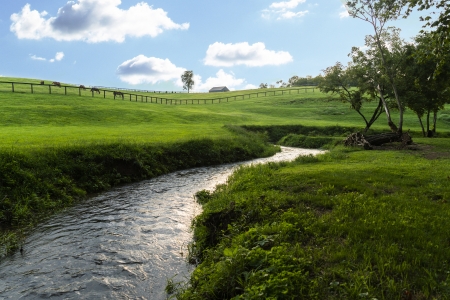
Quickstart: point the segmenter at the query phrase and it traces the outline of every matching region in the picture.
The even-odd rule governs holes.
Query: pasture
[[[338,126],[357,128],[363,128],[363,123],[359,116],[345,104],[335,101],[330,101],[328,96],[320,93],[316,88],[315,92],[309,91],[297,93],[263,97],[253,97],[227,102],[190,105],[170,105],[131,101],[115,98],[92,97],[90,90],[83,91],[82,95],[42,94],[0,92],[0,127],[0,147],[17,149],[21,148],[84,143],[107,143],[125,141],[153,143],[160,143],[187,140],[200,137],[216,138],[230,136],[229,131],[224,128],[224,124],[241,125],[271,125]],[[410,129],[415,135],[420,136],[420,128],[416,116],[410,112],[405,115],[405,130]],[[442,133],[450,131],[449,114],[444,110],[439,114],[437,132]],[[171,96],[186,100],[205,99],[212,94],[172,94]],[[379,131],[388,130],[383,114],[372,128]],[[222,93],[213,97],[233,97],[234,95],[255,93],[255,90]],[[277,89],[267,89],[267,92],[277,92]],[[369,104],[364,111],[370,111],[371,107]],[[53,87],[54,91],[62,88]]]
[[[169,281],[167,291],[182,299],[218,299],[234,297],[291,299],[300,293],[306,298],[329,299],[406,299],[446,299],[449,294],[448,242],[449,160],[449,140],[442,138],[421,138],[421,130],[416,116],[408,111],[405,115],[404,130],[410,130],[414,140],[419,144],[416,151],[365,151],[338,146],[323,156],[299,158],[296,162],[241,169],[226,186],[220,186],[215,193],[203,191],[197,195],[204,205],[204,211],[194,223],[197,244],[190,245],[190,257],[202,260],[187,286]],[[317,145],[344,138],[346,134],[363,128],[363,121],[348,105],[331,99],[317,90],[279,94],[277,89],[263,90],[274,96],[257,97],[254,90],[224,93],[213,97],[248,95],[229,102],[173,105],[106,97],[83,90],[82,94],[13,92],[4,90],[0,87],[0,256],[15,251],[34,224],[90,194],[106,190],[113,186],[156,176],[175,170],[272,155],[277,149],[264,141]],[[450,115],[448,108],[438,113],[437,136],[450,136]],[[207,99],[211,94],[172,94],[187,101]],[[373,126],[374,131],[388,131],[383,114]],[[243,129],[244,125],[266,133],[253,133]],[[362,112],[370,112],[373,104],[368,103]],[[288,129],[302,129],[289,136]],[[221,232],[210,231],[219,226],[224,226]],[[61,93],[64,88],[52,87]],[[341,128],[334,132],[326,128]]]

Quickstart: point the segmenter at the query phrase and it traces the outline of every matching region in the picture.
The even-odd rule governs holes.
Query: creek
[[[23,244],[23,251],[6,258],[0,262],[0,299],[166,299],[165,287],[168,279],[178,282],[188,280],[190,273],[194,267],[186,262],[187,246],[192,241],[191,223],[193,218],[201,212],[201,206],[196,203],[193,195],[200,190],[213,190],[216,185],[225,183],[229,175],[240,165],[293,160],[300,155],[317,154],[323,151],[317,150],[282,147],[282,151],[271,157],[238,163],[179,171],[149,180],[116,188],[88,199],[60,213],[37,227],[26,239]]]

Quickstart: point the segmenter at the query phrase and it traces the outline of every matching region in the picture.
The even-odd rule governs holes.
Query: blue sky
[[[275,84],[280,79],[286,81],[293,76],[316,76],[324,69],[338,61],[346,63],[352,46],[363,46],[365,35],[372,33],[370,24],[348,16],[340,0],[230,0],[226,1],[208,0],[181,1],[177,0],[0,0],[0,76],[31,78],[94,86],[120,87],[153,90],[182,90],[180,76],[186,70],[193,70],[195,77],[194,90],[202,92],[212,87],[225,85],[234,90],[257,87],[261,83]],[[409,39],[418,33],[422,26],[417,13],[406,20],[400,20],[389,24],[402,28],[402,37]]]

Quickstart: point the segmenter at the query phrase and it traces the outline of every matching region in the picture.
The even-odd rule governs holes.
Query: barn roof
[[[209,90],[210,91],[221,91],[225,89],[227,90],[229,89],[225,86],[221,86],[219,87],[214,87]]]

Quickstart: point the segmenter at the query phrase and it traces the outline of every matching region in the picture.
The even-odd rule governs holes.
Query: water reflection
[[[214,167],[200,168],[181,171],[138,183],[117,188],[90,199],[58,215],[36,229],[23,245],[24,250],[23,254],[18,253],[0,263],[0,299],[39,299],[43,298],[62,299],[167,299],[164,290],[168,277],[180,281],[188,278],[192,267],[185,262],[186,247],[192,238],[190,228],[192,218],[200,212],[200,207],[195,201],[193,195],[198,191],[204,189],[213,190],[217,184],[225,183],[227,178],[238,164],[231,164]],[[292,160],[299,155],[315,154],[319,151],[283,147],[283,152],[269,158],[254,160],[245,164]]]

